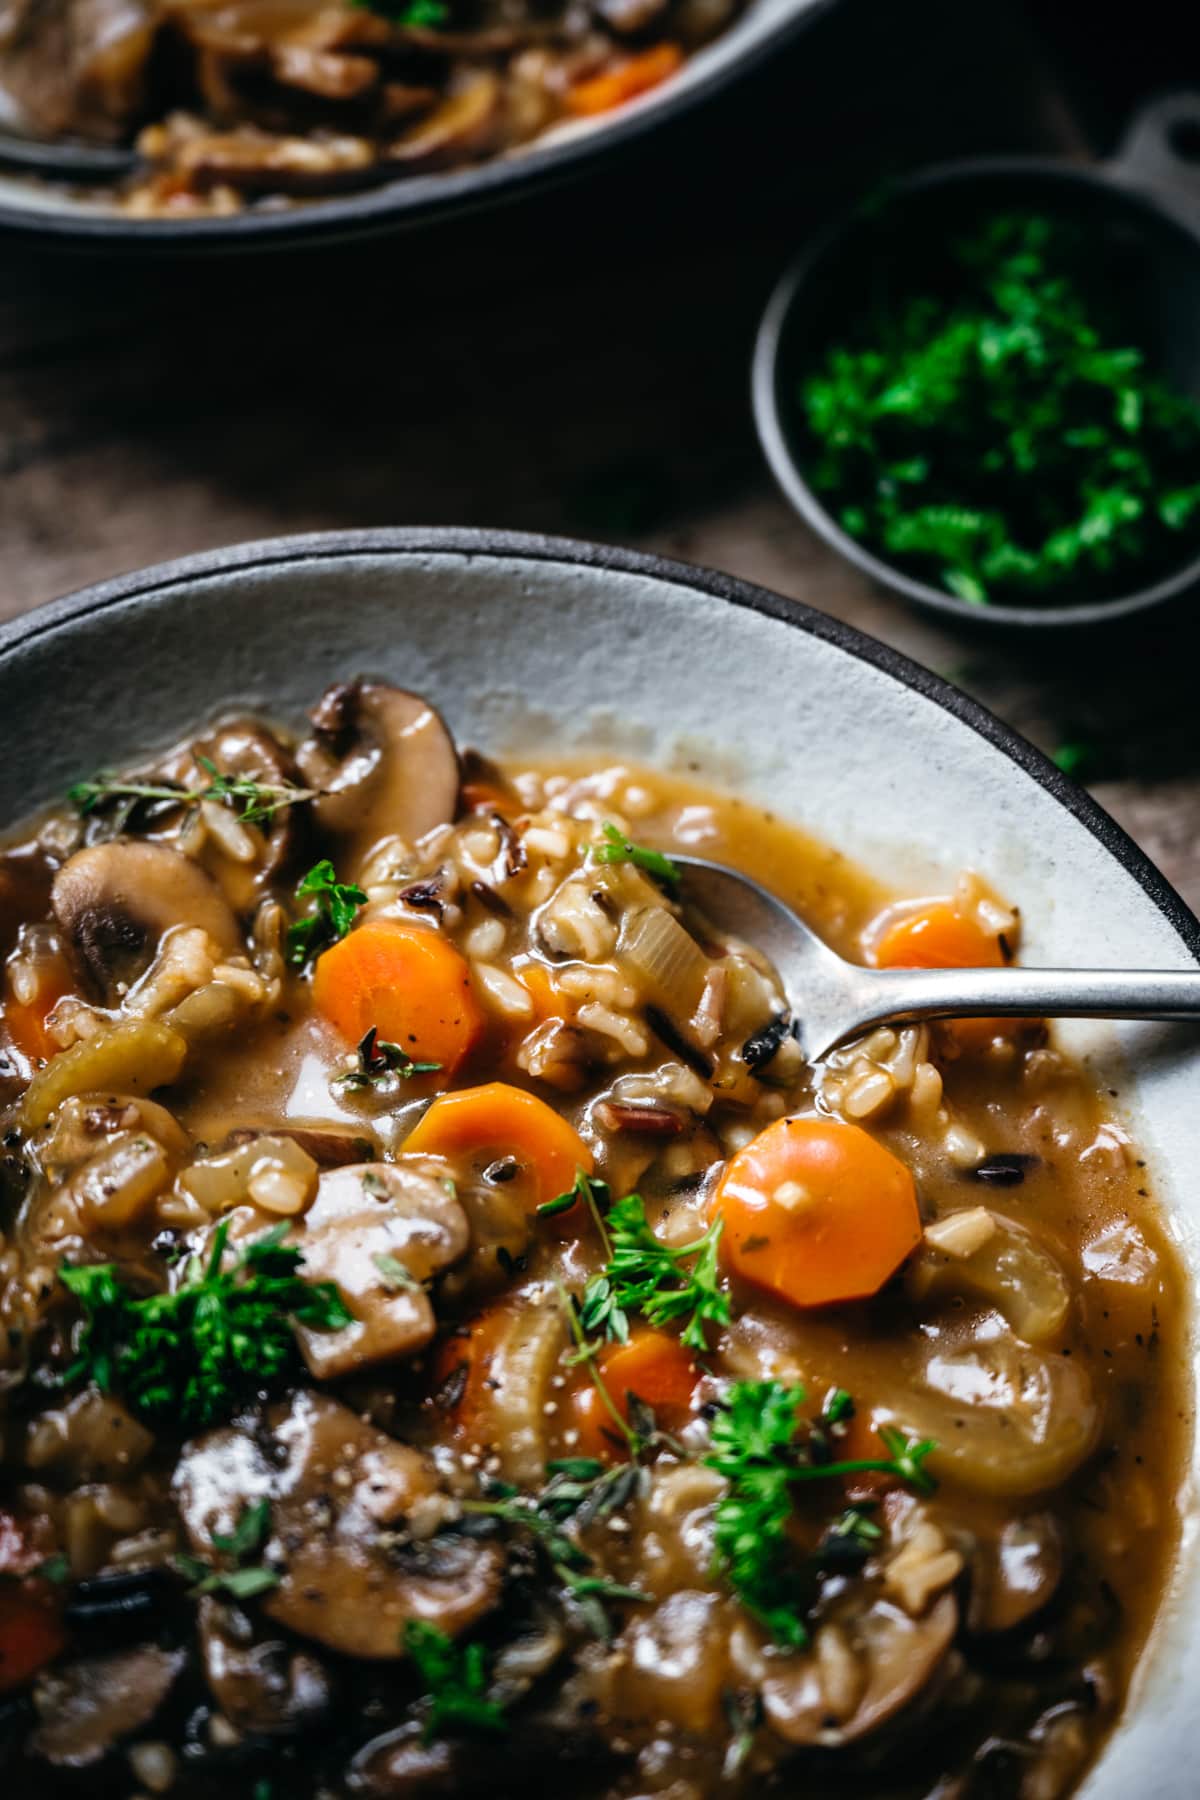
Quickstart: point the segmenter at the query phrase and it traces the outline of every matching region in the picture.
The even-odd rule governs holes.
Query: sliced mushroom
[[[151,54],[160,25],[154,8],[140,0],[16,0],[0,14],[0,85],[19,110],[24,127],[52,136],[65,132],[88,139],[114,142],[124,136],[144,106]]]
[[[149,965],[165,933],[182,925],[202,929],[222,954],[234,954],[241,946],[235,916],[212,879],[193,861],[171,846],[155,842],[120,839],[80,850],[56,873],[51,892],[51,907],[59,927],[92,991],[104,1004],[112,1004]]]
[[[41,1721],[30,1737],[30,1750],[58,1768],[83,1769],[98,1763],[125,1738],[149,1724],[169,1694],[185,1663],[185,1652],[147,1644],[76,1660],[41,1678],[34,1689],[34,1704]]]
[[[170,153],[168,166],[200,193],[231,186],[245,194],[272,193],[315,195],[364,184],[377,161],[373,143],[360,135],[326,132],[321,138],[271,133],[249,124],[220,131],[206,131],[171,143],[169,126],[154,129],[153,147],[155,160],[164,160],[158,145]]]
[[[281,1625],[349,1656],[390,1660],[403,1655],[402,1634],[408,1620],[421,1620],[453,1636],[466,1629],[498,1602],[504,1553],[497,1544],[437,1530],[455,1516],[455,1503],[440,1486],[431,1461],[366,1424],[354,1411],[325,1395],[303,1392],[267,1410],[252,1437],[231,1427],[209,1433],[184,1448],[173,1487],[187,1534],[197,1553],[210,1554],[214,1534],[231,1533],[247,1504],[269,1501],[272,1533],[263,1557],[281,1572],[279,1585],[264,1597],[261,1609]]]
[[[265,1124],[258,1128],[242,1126],[230,1133],[227,1139],[227,1147],[233,1149],[263,1136],[291,1139],[321,1169],[333,1169],[372,1160],[376,1147],[372,1139],[361,1130],[344,1129],[320,1122],[309,1125]]]
[[[722,1715],[722,1691],[727,1682],[726,1658],[719,1652],[725,1638],[720,1628],[725,1602],[719,1594],[683,1588],[629,1623],[617,1643],[617,1654],[601,1667],[601,1706],[606,1713],[625,1722],[662,1720],[685,1732],[703,1735],[717,1729]]]
[[[423,1284],[465,1255],[471,1237],[467,1216],[448,1184],[448,1168],[437,1158],[409,1156],[393,1164],[358,1164],[327,1171],[321,1178],[316,1199],[296,1236],[304,1252],[304,1273],[309,1280],[332,1280],[357,1321],[334,1333],[297,1328],[301,1349],[315,1377],[324,1380],[351,1373],[369,1364],[414,1354],[428,1343],[435,1332],[435,1315]]]
[[[515,1714],[503,1736],[471,1734],[429,1740],[418,1719],[371,1739],[353,1756],[344,1778],[346,1791],[357,1800],[498,1800],[499,1796],[590,1793],[600,1791],[630,1754],[630,1746],[598,1728],[591,1716],[524,1709]],[[677,1783],[662,1793],[694,1795],[693,1785]]]
[[[404,132],[385,149],[385,160],[402,166],[408,173],[439,168],[485,155],[494,144],[503,119],[503,91],[499,77],[491,70],[478,70],[455,92],[451,93],[423,119]]]
[[[293,1734],[310,1728],[328,1714],[334,1693],[329,1673],[315,1657],[276,1638],[262,1639],[244,1611],[206,1595],[200,1602],[197,1624],[205,1675],[211,1694],[224,1717],[240,1732],[272,1736]]]
[[[324,791],[314,806],[317,823],[343,840],[346,854],[339,862],[345,876],[353,876],[382,837],[394,834],[410,845],[455,816],[459,777],[455,744],[437,712],[423,698],[380,682],[362,680],[330,689],[313,713],[314,734],[299,749],[297,761],[308,784]]]
[[[1008,1521],[995,1539],[978,1539],[970,1558],[971,1589],[967,1623],[972,1633],[989,1635],[1013,1632],[1027,1625],[1044,1611],[1058,1590],[1064,1573],[1065,1557],[1062,1530],[1052,1513],[1043,1512]]]
[[[947,1658],[958,1624],[958,1606],[952,1597],[946,1594],[919,1620],[886,1600],[877,1599],[863,1611],[819,1628],[814,1652],[790,1660],[778,1674],[769,1674],[761,1689],[768,1723],[790,1743],[804,1746],[838,1747],[858,1742],[897,1722],[931,1687]],[[846,1652],[857,1663],[857,1681],[845,1691],[854,1695],[850,1710],[841,1718],[829,1695],[834,1657],[821,1651],[820,1632],[832,1630],[839,1632],[838,1662]]]

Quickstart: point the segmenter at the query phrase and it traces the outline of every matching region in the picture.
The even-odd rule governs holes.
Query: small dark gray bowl
[[[794,392],[799,375],[834,338],[869,284],[886,292],[893,266],[900,274],[897,294],[910,291],[914,243],[944,244],[946,235],[996,208],[1029,207],[1094,227],[1106,258],[1120,274],[1142,342],[1172,386],[1200,401],[1200,171],[1195,146],[1200,140],[1200,94],[1178,94],[1154,102],[1138,115],[1113,161],[1093,168],[1027,157],[975,159],[930,167],[898,182],[879,206],[865,207],[824,232],[788,267],[772,294],[756,337],[751,392],[758,435],[771,469],[786,498],[815,531],[872,579],[918,605],[972,624],[1060,629],[1118,621],[1200,589],[1200,553],[1136,590],[1067,605],[970,604],[884,560],[842,529],[804,476],[805,439]],[[885,246],[892,235],[903,236],[904,262],[889,265]]]

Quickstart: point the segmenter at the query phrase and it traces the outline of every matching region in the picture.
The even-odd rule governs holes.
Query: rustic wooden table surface
[[[877,592],[815,540],[778,497],[755,444],[747,397],[748,358],[756,321],[777,270],[816,222],[871,184],[919,161],[983,150],[1050,149],[1085,157],[1090,146],[1040,52],[1005,0],[844,0],[761,72],[638,155],[576,186],[494,215],[372,245],[255,259],[108,264],[0,245],[0,617],[111,573],[222,543],[285,532],[386,523],[492,524],[628,542],[727,570],[810,602],[891,642],[966,688],[1045,747],[1082,746],[1082,775],[1195,906],[1200,905],[1200,752],[1194,695],[1195,627],[1158,616],[1117,640],[1077,635],[1058,645],[946,629]]]

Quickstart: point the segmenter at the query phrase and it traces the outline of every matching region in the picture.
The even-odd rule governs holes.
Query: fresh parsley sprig
[[[605,1268],[588,1282],[579,1311],[584,1332],[622,1343],[628,1342],[630,1313],[637,1313],[656,1328],[684,1319],[688,1320],[680,1338],[685,1347],[706,1351],[706,1323],[727,1324],[730,1318],[729,1296],[720,1288],[717,1261],[723,1222],[717,1219],[699,1239],[679,1247],[668,1246],[658,1238],[648,1224],[643,1199],[634,1192],[602,1211],[599,1199],[608,1197],[607,1185],[578,1172],[574,1189],[538,1210],[550,1213],[563,1211],[581,1196],[591,1210],[605,1251]]]
[[[871,299],[799,384],[799,409],[811,440],[810,477],[848,533],[972,605],[1093,598],[1144,581],[1192,554],[1200,533],[1200,407],[1156,377],[1136,344],[1120,341],[1132,322],[1111,304],[1118,289],[1082,230],[1045,215],[999,211],[948,248],[946,264],[931,282],[897,294],[895,280],[866,286]]]
[[[264,1498],[244,1507],[231,1534],[213,1533],[211,1541],[215,1550],[230,1559],[234,1566],[226,1568],[215,1568],[200,1558],[182,1553],[175,1557],[175,1567],[193,1583],[190,1592],[194,1596],[220,1592],[239,1601],[252,1598],[276,1587],[281,1579],[278,1571],[262,1563],[250,1563],[247,1559],[257,1554],[266,1543],[270,1530],[270,1509],[268,1500]]]
[[[227,1416],[242,1399],[278,1381],[296,1365],[293,1320],[316,1330],[336,1330],[354,1321],[332,1282],[307,1283],[298,1274],[303,1252],[282,1242],[289,1228],[285,1221],[246,1245],[226,1268],[228,1220],[217,1226],[206,1262],[194,1257],[176,1291],[136,1298],[124,1284],[114,1264],[61,1267],[59,1280],[83,1307],[85,1320],[65,1383],[92,1381],[102,1392],[117,1391],[146,1422],[191,1432]]]
[[[924,1464],[936,1446],[932,1441],[912,1441],[894,1426],[879,1430],[888,1457],[827,1461],[822,1436],[806,1430],[801,1413],[806,1390],[776,1381],[740,1381],[732,1385],[713,1422],[710,1453],[704,1461],[730,1484],[715,1510],[714,1539],[717,1563],[745,1608],[784,1646],[801,1649],[810,1640],[805,1618],[821,1565],[795,1565],[786,1554],[796,1485],[876,1470],[896,1477],[921,1494],[930,1494],[936,1485]],[[844,1513],[837,1527],[839,1536],[856,1536],[860,1542],[872,1540],[873,1522],[851,1524]],[[817,1427],[846,1419],[848,1398],[838,1391],[835,1417],[826,1411]]]
[[[379,1039],[376,1026],[371,1026],[355,1048],[356,1066],[334,1079],[333,1085],[352,1091],[385,1087],[393,1083],[440,1071],[443,1065],[436,1061],[415,1061],[400,1045]]]
[[[508,1728],[502,1706],[487,1697],[488,1678],[486,1652],[478,1641],[460,1646],[438,1628],[425,1621],[410,1619],[405,1625],[401,1641],[424,1684],[428,1702],[428,1713],[424,1733],[426,1742],[450,1729],[498,1733]]]
[[[607,1314],[607,1326],[637,1311],[654,1328],[687,1319],[680,1341],[690,1349],[707,1350],[705,1324],[729,1324],[730,1298],[719,1286],[717,1259],[724,1222],[718,1217],[701,1237],[676,1249],[663,1243],[650,1228],[641,1196],[631,1193],[611,1207],[606,1220],[612,1250],[602,1281],[607,1284],[608,1299],[601,1303],[601,1311],[610,1299],[616,1304]],[[585,1296],[583,1325],[588,1328],[588,1302]]]
[[[443,0],[349,0],[352,5],[362,10],[367,10],[399,27],[436,29],[449,21],[450,7]]]
[[[195,753],[196,763],[210,779],[204,787],[190,789],[181,784],[132,781],[103,770],[94,777],[71,785],[66,798],[86,817],[115,801],[148,801],[188,807],[211,801],[228,804],[243,824],[269,823],[280,810],[318,798],[320,791],[289,783],[274,784],[223,774],[209,757]]]
[[[649,1227],[642,1198],[634,1192],[613,1204],[607,1182],[577,1169],[574,1187],[536,1208],[541,1217],[557,1216],[579,1203],[588,1207],[605,1255],[605,1268],[586,1285],[578,1316],[584,1332],[622,1343],[628,1342],[630,1313],[638,1313],[655,1328],[686,1318],[687,1322],[680,1341],[689,1348],[707,1350],[706,1323],[727,1324],[730,1318],[729,1297],[720,1289],[717,1259],[723,1224],[719,1219],[696,1241],[676,1248],[664,1244]]]
[[[604,843],[592,846],[591,853],[594,860],[604,864],[628,863],[648,874],[672,891],[678,890],[682,879],[681,869],[666,854],[637,844],[627,839],[619,829],[610,823],[604,823],[602,827]]]
[[[355,884],[338,882],[333,864],[327,859],[323,859],[311,868],[296,887],[297,898],[311,898],[316,902],[313,911],[290,926],[287,935],[288,961],[299,968],[314,959],[327,947],[347,936],[359,909],[368,902],[366,892]]]

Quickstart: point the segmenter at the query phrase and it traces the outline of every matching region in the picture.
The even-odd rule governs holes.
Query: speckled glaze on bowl
[[[892,882],[919,887],[968,863],[982,869],[1023,908],[1027,962],[1176,968],[1200,960],[1200,924],[1119,828],[1040,754],[967,698],[916,665],[821,614],[730,578],[625,552],[486,531],[395,530],[282,539],[203,555],[98,585],[0,628],[0,824],[7,825],[94,769],[164,745],[235,700],[293,719],[328,681],[368,669],[430,694],[461,740],[503,750],[593,747],[691,771],[793,818]],[[1200,1569],[1192,1462],[1180,1562],[1123,1722],[1080,1793],[1084,1800],[1195,1800],[1200,1749]],[[1194,1281],[1200,1279],[1200,1193],[1191,1174],[1200,1156],[1200,1035],[1176,1026],[1077,1026],[1069,1038],[1120,1096]]]

